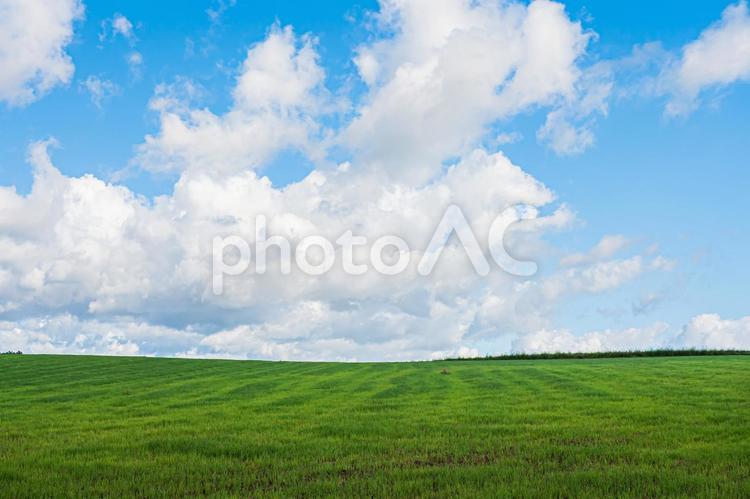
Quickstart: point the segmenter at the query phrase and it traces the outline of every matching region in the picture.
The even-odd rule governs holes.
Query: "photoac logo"
[[[294,246],[287,238],[277,235],[268,236],[265,215],[257,215],[255,222],[255,238],[253,247],[245,238],[236,235],[218,236],[213,239],[212,250],[212,290],[215,295],[223,294],[225,276],[239,276],[252,269],[257,276],[268,273],[267,255],[272,247],[279,251],[278,271],[283,275],[290,275],[293,263],[303,274],[310,276],[320,276],[332,270],[337,264],[337,253],[341,256],[340,267],[345,274],[353,276],[363,275],[372,269],[380,275],[391,277],[407,271],[415,253],[404,239],[396,235],[386,235],[375,239],[369,247],[369,258],[367,263],[354,263],[355,248],[368,248],[368,238],[347,230],[333,242],[321,235],[307,235]],[[427,247],[415,254],[421,255],[416,268],[417,274],[428,277],[433,271],[452,235],[455,234],[476,273],[481,276],[487,276],[491,270],[490,263],[467,219],[457,205],[449,205],[433,232]],[[538,268],[536,262],[515,260],[506,250],[504,239],[508,228],[516,222],[536,218],[534,209],[526,205],[517,205],[504,210],[493,221],[489,228],[487,240],[491,258],[500,269],[511,275],[526,277],[534,275]],[[227,261],[227,250],[232,250],[237,257]],[[320,257],[312,260],[310,253],[315,249]],[[383,257],[387,250],[393,257],[387,262]]]

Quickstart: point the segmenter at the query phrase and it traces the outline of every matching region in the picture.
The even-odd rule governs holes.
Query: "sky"
[[[419,360],[513,352],[586,351],[663,348],[750,348],[748,229],[750,78],[750,14],[746,1],[660,2],[448,0],[294,1],[99,2],[76,0],[0,0],[0,311],[0,350],[46,353],[350,361]],[[449,238],[432,272],[423,276],[417,267],[449,208],[456,206],[492,267],[487,276],[478,274],[458,232]],[[330,240],[334,253],[331,268],[313,276],[298,263],[299,248],[312,238]],[[265,273],[257,268],[259,215],[267,221],[267,235],[290,243],[292,271],[282,273],[284,250],[273,246]],[[513,275],[490,257],[500,245],[515,259],[537,264],[534,275]],[[365,241],[350,256],[368,269],[357,276],[346,269],[347,252],[337,239],[348,233]],[[527,219],[513,222],[498,242],[489,235],[498,216],[522,206]],[[408,262],[398,275],[386,275],[373,264],[375,252],[385,263]],[[222,275],[222,290],[216,291],[216,272],[245,263],[238,275]],[[407,248],[377,244],[385,236],[398,238]],[[324,261],[313,247],[309,261]]]

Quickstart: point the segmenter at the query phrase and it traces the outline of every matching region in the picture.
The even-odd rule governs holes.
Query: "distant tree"
[[[588,359],[611,358],[646,357],[700,356],[739,355],[750,355],[750,351],[746,350],[721,350],[699,349],[655,349],[651,350],[615,351],[587,352],[560,352],[538,353],[514,353],[502,355],[489,355],[485,357],[467,358],[450,358],[445,360],[532,360],[557,359]]]

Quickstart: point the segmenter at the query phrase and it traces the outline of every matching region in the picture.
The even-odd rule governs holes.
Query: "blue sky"
[[[633,346],[683,345],[689,336],[700,346],[748,346],[746,291],[750,267],[744,259],[750,240],[747,212],[750,101],[747,4],[721,1],[700,2],[685,8],[684,2],[612,2],[585,0],[566,2],[559,29],[580,24],[581,43],[572,66],[578,96],[573,98],[563,89],[513,111],[481,119],[482,134],[468,135],[461,147],[439,158],[444,168],[461,161],[475,147],[502,154],[555,194],[554,202],[539,204],[544,216],[566,206],[576,220],[534,237],[532,254],[541,263],[540,281],[566,275],[565,256],[590,252],[605,236],[623,237],[623,247],[587,264],[592,265],[638,258],[646,269],[657,258],[669,263],[595,292],[567,291],[544,297],[544,315],[520,327],[521,319],[496,322],[477,317],[447,321],[463,332],[458,340],[415,341],[405,357],[420,358],[447,353],[536,348],[539,330],[564,339],[545,348],[591,348],[589,343],[564,338],[593,338],[602,349],[616,332],[667,324],[661,333]],[[165,134],[164,112],[152,108],[159,85],[168,85],[171,91],[188,81],[201,91],[179,105],[208,110],[222,120],[238,108],[233,96],[252,50],[288,25],[293,27],[292,47],[301,53],[308,33],[323,77],[304,99],[318,99],[336,111],[309,111],[307,102],[294,102],[294,112],[317,123],[303,145],[282,143],[247,170],[270,178],[276,191],[301,181],[312,171],[329,172],[345,161],[387,190],[403,181],[360,165],[379,162],[356,139],[325,140],[324,135],[344,137],[352,123],[365,122],[366,107],[383,100],[391,77],[369,85],[355,59],[364,46],[378,55],[382,64],[420,64],[397,59],[410,50],[409,26],[429,27],[439,16],[428,9],[409,21],[409,2],[252,2],[84,2],[85,13],[60,24],[71,36],[56,42],[75,68],[71,74],[29,102],[12,102],[12,88],[0,104],[0,186],[15,186],[19,197],[4,201],[9,208],[24,200],[26,212],[40,202],[30,196],[34,168],[27,159],[30,145],[53,136],[59,145],[49,150],[55,167],[66,179],[90,175],[126,189],[145,207],[157,206],[156,196],[177,201],[185,196],[174,185],[196,180],[203,166],[160,142],[158,154],[176,155],[187,165],[163,171],[138,152],[147,139]],[[126,286],[113,277],[95,284],[69,279],[82,296],[68,301],[46,293],[53,265],[39,261],[20,263],[6,259],[0,267],[19,282],[34,268],[44,272],[43,285],[20,290],[10,283],[0,294],[5,331],[28,331],[20,344],[28,349],[117,353],[119,346],[138,354],[353,359],[398,358],[398,341],[364,325],[358,335],[335,334],[344,318],[332,318],[302,335],[263,336],[265,330],[289,328],[269,321],[272,312],[305,319],[297,307],[313,304],[335,312],[341,301],[356,303],[370,315],[349,318],[365,325],[385,311],[407,314],[416,331],[431,327],[432,322],[387,299],[388,286],[367,296],[310,283],[309,295],[289,294],[268,305],[237,300],[210,302],[198,297],[195,321],[173,321],[179,313],[167,299],[170,290],[138,291],[100,313],[95,306],[108,289]],[[594,140],[576,151],[558,151],[539,134],[549,114],[560,108]],[[686,48],[697,42],[711,55],[711,29],[741,41],[726,58],[711,57],[718,68],[689,69]],[[521,291],[478,284],[441,300],[441,287],[425,286],[434,302],[460,309],[461,297],[482,295],[474,305],[479,311],[489,295],[518,295]],[[587,91],[581,76],[604,66],[610,87],[597,110],[584,110]],[[45,343],[33,343],[27,321],[69,321]],[[154,336],[187,334],[174,345],[128,335],[134,324],[155,329]],[[17,250],[35,238],[22,239],[6,221],[0,233]],[[93,77],[106,86],[98,104],[84,82]],[[369,134],[402,120],[397,115],[365,126]],[[75,341],[66,327],[92,331],[90,340]],[[653,49],[640,65],[628,63],[643,46]],[[8,46],[3,56],[17,63],[27,55]],[[126,33],[112,29],[117,14],[131,23]],[[177,296],[202,294],[183,280]],[[436,174],[407,185],[416,189],[442,178]],[[668,104],[688,99],[688,108],[670,114]],[[328,350],[325,341],[355,344],[351,349]],[[721,17],[727,8],[738,11],[733,24]],[[43,226],[59,235],[62,225],[49,220]],[[470,12],[473,5],[456,0],[454,7]],[[143,59],[140,65],[127,63],[134,52]],[[487,9],[501,9],[500,2],[482,2]],[[162,279],[146,268],[142,279]],[[342,181],[341,193],[360,181]],[[395,21],[382,14],[390,8],[398,13]],[[207,186],[201,195],[222,197]],[[135,215],[133,224],[145,223],[145,215]],[[29,38],[39,35],[33,26],[27,26]],[[64,259],[62,250],[44,258]],[[497,142],[499,133],[515,139]],[[445,106],[464,106],[459,98]],[[445,142],[437,134],[425,140]],[[215,320],[217,313],[233,319]]]

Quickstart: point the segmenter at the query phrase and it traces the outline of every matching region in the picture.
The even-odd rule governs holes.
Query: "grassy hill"
[[[0,496],[87,496],[268,495],[423,496],[427,495],[502,496],[644,496],[679,495],[750,496],[750,358],[740,356],[516,361],[458,361],[388,364],[278,363],[128,358],[0,355]]]

